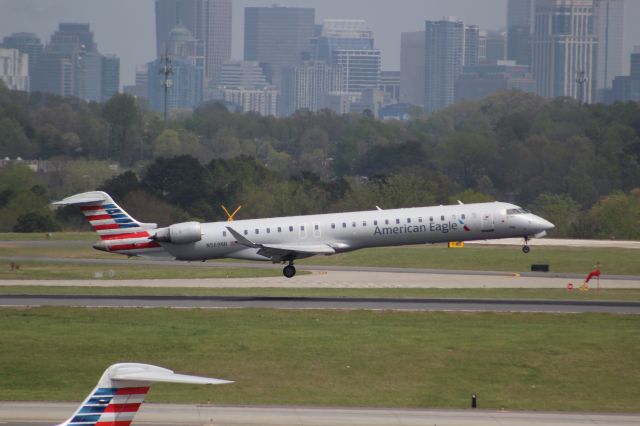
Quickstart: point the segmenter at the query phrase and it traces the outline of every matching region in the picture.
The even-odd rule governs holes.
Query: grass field
[[[640,289],[603,289],[598,292],[594,290],[587,292],[574,291],[570,292],[563,289],[490,289],[486,288],[468,289],[412,288],[386,288],[374,289],[332,288],[207,288],[185,287],[108,287],[106,282],[104,287],[68,286],[0,286],[0,295],[99,295],[160,296],[256,296],[279,297],[326,297],[407,298],[462,298],[485,299],[533,299],[577,301],[640,301]]]
[[[36,232],[32,233],[20,233],[12,232],[10,233],[0,233],[0,241],[62,241],[79,240],[92,241],[97,239],[95,232],[63,232],[41,233]]]
[[[214,387],[155,385],[149,396],[149,401],[182,403],[191,402],[341,406],[418,407],[467,407],[471,393],[477,393],[481,408],[575,411],[640,412],[637,395],[640,372],[640,316],[593,314],[568,315],[483,313],[473,314],[344,311],[210,310],[36,308],[32,309],[0,309],[0,400],[80,400],[89,392],[106,366],[117,361],[149,362],[184,372],[234,380],[236,384]]]
[[[73,280],[86,279],[101,279],[105,281],[125,279],[180,279],[203,278],[240,278],[263,277],[274,277],[281,276],[281,272],[276,269],[268,269],[233,267],[211,267],[203,268],[164,266],[160,262],[156,265],[136,265],[134,261],[127,265],[115,264],[107,265],[99,264],[28,262],[19,262],[19,269],[13,271],[7,261],[5,268],[0,268],[0,280],[43,280],[66,279]],[[300,274],[309,273],[300,270]]]

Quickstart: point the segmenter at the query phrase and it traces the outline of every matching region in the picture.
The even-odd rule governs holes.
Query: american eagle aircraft
[[[311,215],[204,223],[186,222],[158,228],[156,224],[139,222],[120,208],[106,192],[95,191],[74,195],[53,204],[62,206],[77,205],[102,240],[92,246],[99,250],[131,256],[155,256],[187,261],[204,261],[210,259],[226,258],[268,261],[285,264],[282,275],[291,279],[296,273],[293,261],[317,255],[331,255],[371,247],[493,239],[516,237],[524,238],[523,252],[529,253],[528,240],[533,237],[541,237],[555,227],[552,223],[513,204],[496,202],[408,208]]]
[[[104,372],[97,385],[71,417],[66,421],[56,426],[84,426],[117,425],[126,426],[130,425],[135,415],[139,409],[152,383],[161,382],[191,384],[224,384],[233,382],[217,379],[187,375],[177,374],[170,370],[152,365],[135,363],[119,363],[111,366]]]

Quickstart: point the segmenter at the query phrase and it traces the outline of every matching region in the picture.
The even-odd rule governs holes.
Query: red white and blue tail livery
[[[147,364],[131,363],[119,363],[111,366],[104,372],[96,387],[84,401],[71,418],[57,426],[129,426],[140,407],[152,383],[157,382],[163,382],[193,384],[224,384],[233,382],[224,380],[179,374],[167,369]]]
[[[117,205],[107,193],[99,191],[95,191],[74,195],[53,204],[62,206],[71,205],[77,205],[94,230],[102,240],[92,246],[99,250],[134,256],[167,256],[166,252],[162,249],[159,243],[150,239],[158,225],[154,223],[141,223],[128,214],[124,209]]]

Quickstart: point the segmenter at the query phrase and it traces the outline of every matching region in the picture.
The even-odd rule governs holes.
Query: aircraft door
[[[491,213],[483,213],[482,216],[482,232],[493,232],[495,227],[494,226],[494,221],[493,214]]]
[[[302,239],[306,239],[307,237],[307,224],[301,224],[299,230],[299,238]]]
[[[316,238],[320,238],[321,236],[320,224],[318,223],[314,223],[313,226],[313,237]]]

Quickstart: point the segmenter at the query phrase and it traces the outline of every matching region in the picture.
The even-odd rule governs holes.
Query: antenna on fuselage
[[[227,216],[227,221],[230,222],[234,221],[234,219],[235,215],[239,212],[242,207],[242,205],[238,206],[232,214],[230,214],[226,207],[223,205],[221,205],[221,207],[224,211]]]
[[[464,205],[464,204],[461,200],[457,200],[458,204],[460,205]]]
[[[375,206],[378,211],[382,211],[383,209],[376,205],[377,206]]]

